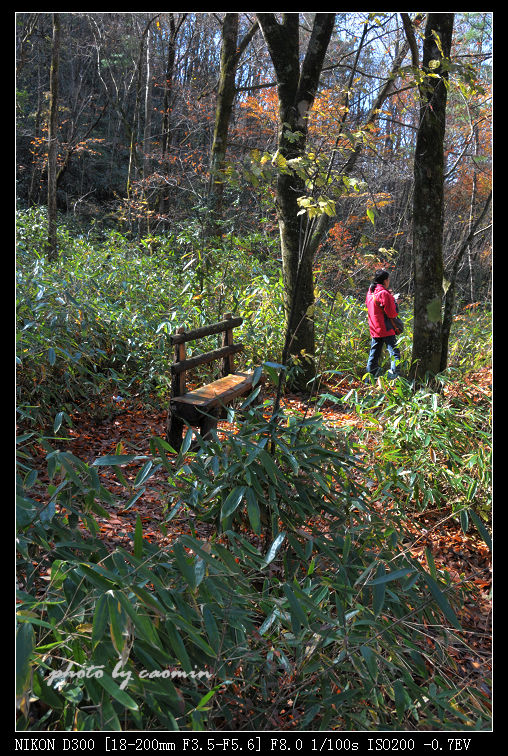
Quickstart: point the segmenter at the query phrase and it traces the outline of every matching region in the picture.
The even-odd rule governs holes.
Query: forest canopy
[[[142,238],[176,229],[178,223],[201,225],[210,190],[209,177],[221,66],[222,17],[218,14],[65,13],[61,15],[57,131],[57,207],[64,214],[110,227],[114,224]],[[332,211],[331,231],[321,248],[318,260],[341,269],[361,280],[368,278],[364,267],[390,261],[396,264],[399,288],[411,288],[411,201],[414,147],[419,116],[417,81],[410,50],[393,75],[392,64],[406,40],[400,14],[337,14],[308,123],[307,183],[317,185],[301,208]],[[447,210],[444,222],[445,264],[474,213],[488,195],[490,178],[491,76],[491,16],[487,13],[456,13],[448,95],[444,177]],[[249,37],[236,62],[232,84],[234,88],[223,168],[228,178],[221,222],[239,232],[259,229],[258,217],[268,216],[263,230],[268,237],[274,224],[273,187],[269,174],[278,140],[278,111],[276,78],[264,38],[258,27]],[[21,206],[46,204],[47,158],[52,19],[49,13],[17,14],[17,137],[18,199]],[[474,301],[489,292],[489,252],[485,245],[464,259],[461,290]],[[237,21],[236,42],[244,41],[257,19],[241,12]],[[394,76],[390,95],[369,122],[370,110],[388,76]],[[300,49],[304,51],[312,29],[312,14],[300,14]],[[342,170],[359,142],[363,146],[352,177]],[[321,174],[330,170],[336,179],[330,186]],[[415,30],[421,37],[423,22]]]

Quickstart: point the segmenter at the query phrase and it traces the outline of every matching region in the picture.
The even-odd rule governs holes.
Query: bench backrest
[[[225,376],[234,372],[233,354],[244,350],[243,344],[233,344],[233,329],[243,323],[243,319],[239,317],[233,318],[232,313],[226,313],[222,321],[187,331],[182,327],[178,329],[176,333],[169,336],[174,348],[174,362],[171,367],[172,377],[172,395],[176,397],[185,394],[185,379],[187,371],[201,364],[206,364],[218,359],[222,359],[221,375]],[[185,346],[186,342],[195,340],[218,333],[223,333],[221,348],[187,359]]]

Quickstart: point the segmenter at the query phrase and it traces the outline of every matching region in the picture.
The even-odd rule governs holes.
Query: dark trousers
[[[372,337],[371,346],[367,366],[367,372],[373,374],[376,378],[379,374],[379,360],[385,343],[391,358],[391,375],[396,377],[399,373],[398,364],[400,360],[400,352],[396,344],[396,335],[382,337]]]

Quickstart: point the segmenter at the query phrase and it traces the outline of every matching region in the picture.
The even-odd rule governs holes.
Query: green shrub
[[[245,409],[247,415],[235,435],[228,435],[226,442],[217,438],[204,443],[194,459],[180,468],[175,483],[180,489],[181,500],[195,511],[199,519],[214,523],[218,532],[231,529],[237,518],[250,523],[250,528],[257,534],[262,532],[262,522],[274,539],[282,529],[293,529],[303,526],[308,519],[321,512],[335,514],[339,500],[346,511],[357,504],[359,493],[352,474],[355,463],[352,453],[345,446],[340,452],[334,448],[335,436],[326,426],[320,414],[308,417],[286,416],[282,411],[266,420],[261,412],[271,407],[268,401],[260,410]],[[190,430],[183,446],[183,451],[187,450],[191,435]],[[252,401],[252,396],[243,406]]]
[[[345,403],[351,403],[365,424],[369,424],[376,436],[376,460],[377,478],[385,488],[387,479],[398,492],[397,499],[406,507],[423,510],[430,505],[445,507],[458,513],[471,507],[483,518],[487,520],[491,506],[491,437],[489,415],[483,406],[461,404],[454,406],[452,400],[430,388],[415,389],[408,381],[400,379],[392,385],[387,381],[384,391],[359,396],[358,391],[351,391],[345,398]],[[467,528],[468,518],[462,514],[462,525]],[[449,380],[445,374],[438,378],[443,384]]]
[[[467,371],[480,369],[484,367],[489,367],[492,363],[492,314],[488,303],[484,304],[477,303],[460,309],[453,322],[450,337],[448,365],[452,367],[456,367]]]
[[[280,423],[272,429],[277,451],[271,465],[251,464],[251,478],[275,488],[281,499],[284,479],[288,488],[295,485],[295,464],[305,474],[317,457],[324,477],[313,494],[311,481],[302,481],[303,509],[317,505],[321,511],[302,530],[296,496],[286,498],[287,515],[278,507],[284,529],[263,546],[255,546],[250,533],[228,530],[207,540],[186,534],[164,547],[145,539],[139,516],[131,547],[108,551],[100,539],[96,516],[106,516],[101,503],[111,504],[111,495],[100,483],[96,467],[137,461],[135,457],[107,457],[89,465],[45,442],[50,482],[43,506],[39,504],[41,484],[31,466],[28,438],[23,439],[19,482],[20,508],[18,543],[20,554],[17,646],[19,730],[264,729],[276,722],[305,729],[489,729],[489,714],[481,695],[472,687],[464,688],[447,650],[461,642],[456,612],[470,586],[455,587],[447,573],[433,569],[428,574],[409,554],[402,519],[387,512],[377,513],[360,487],[345,488],[347,469],[325,446],[318,451],[319,427],[313,422],[302,427],[311,448],[296,444],[289,453],[285,447],[293,429]],[[259,430],[251,417],[237,442],[232,435],[224,443],[229,459],[218,459],[217,443],[202,441],[196,460],[209,472],[217,459],[221,478],[232,490],[245,482],[245,451],[252,453]],[[173,507],[185,499],[178,470],[184,459],[167,459],[161,439],[153,439],[159,455],[147,461],[168,469],[174,492]],[[205,502],[212,510],[225,500],[219,493]],[[145,457],[136,480],[148,479]],[[295,506],[293,522],[288,507]]]
[[[47,227],[45,213],[31,210],[18,213],[17,333],[18,405],[30,406],[33,419],[48,424],[57,410],[66,410],[95,394],[114,389],[128,391],[131,385],[156,394],[169,394],[169,365],[174,355],[168,336],[182,325],[188,329],[219,319],[228,311],[243,315],[245,322],[239,334],[246,346],[244,362],[250,363],[270,357],[269,350],[278,348],[283,336],[281,326],[281,284],[272,287],[272,279],[260,271],[260,264],[246,243],[234,237],[226,250],[210,249],[206,276],[202,278],[202,261],[188,239],[155,237],[137,243],[128,240],[117,231],[103,231],[100,240],[74,236],[62,223],[59,227],[59,260],[49,263],[41,253]],[[215,264],[218,254],[223,255],[220,265]],[[208,348],[204,341],[198,348]]]

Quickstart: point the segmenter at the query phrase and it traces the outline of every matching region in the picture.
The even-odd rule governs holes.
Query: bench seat
[[[175,397],[171,400],[172,404],[189,404],[203,408],[212,407],[218,405],[222,400],[225,403],[239,396],[245,391],[249,390],[252,385],[253,379],[253,372],[235,372],[210,383],[193,390],[179,397]]]
[[[251,390],[254,372],[248,371],[246,372],[235,372],[180,396],[171,398],[170,407],[183,419],[190,423],[198,422],[202,417],[202,412],[206,413],[219,406],[227,404]]]

